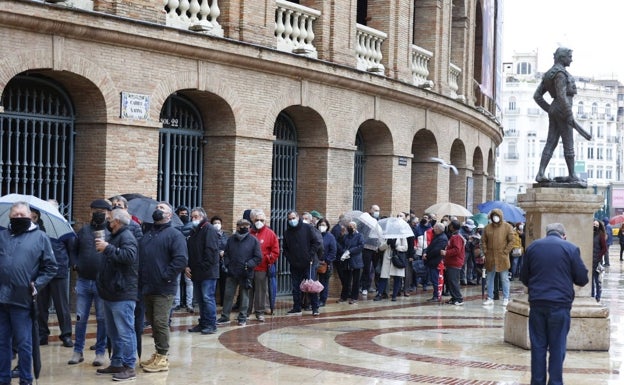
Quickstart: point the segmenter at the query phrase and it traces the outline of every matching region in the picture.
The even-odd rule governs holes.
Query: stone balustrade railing
[[[356,28],[356,55],[357,61],[356,68],[365,71],[383,74],[385,69],[381,62],[383,58],[381,48],[383,43],[387,37],[386,33],[374,29],[357,23]]]
[[[283,0],[276,0],[276,17],[275,34],[277,41],[276,48],[281,51],[294,53],[314,58],[317,58],[317,51],[313,43],[315,37],[313,29],[314,21],[321,16],[321,12],[298,4]]]
[[[464,101],[466,96],[458,94],[459,90],[460,78],[462,74],[462,69],[455,65],[449,62],[449,76],[448,80],[450,91],[450,97],[457,100]]]
[[[165,13],[166,13],[166,25],[172,27],[200,32],[215,36],[223,37],[224,32],[217,20],[221,12],[218,5],[218,0],[162,0]]]
[[[411,45],[411,68],[413,79],[413,84],[416,86],[426,88],[433,88],[434,84],[433,80],[428,80],[429,73],[429,62],[433,57],[433,53],[416,45]]]

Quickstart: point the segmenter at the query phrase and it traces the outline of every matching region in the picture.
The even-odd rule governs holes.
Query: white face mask
[[[260,230],[263,226],[264,228],[264,222],[260,221],[256,221],[255,224],[256,229]]]
[[[194,227],[196,227],[200,224],[201,220],[193,220],[192,222]]]
[[[321,231],[323,233],[327,231],[327,226],[320,226],[318,227],[319,231]]]
[[[311,222],[309,220],[305,219],[304,218],[303,223],[309,224]]]
[[[492,217],[492,221],[495,223],[499,223],[500,221],[500,217],[495,215],[493,216]]]
[[[221,230],[221,225],[220,223],[217,223],[213,224],[213,225],[217,231]]]

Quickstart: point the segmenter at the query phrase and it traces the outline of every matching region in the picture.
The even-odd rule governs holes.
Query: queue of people
[[[91,220],[78,231],[76,239],[56,248],[35,223],[39,220],[26,204],[17,204],[12,208],[10,229],[0,232],[0,247],[14,247],[27,258],[12,269],[21,268],[39,272],[32,280],[16,283],[21,290],[8,296],[0,290],[0,326],[8,333],[0,333],[0,384],[11,361],[6,354],[17,343],[19,377],[27,384],[32,382],[29,359],[32,342],[20,322],[26,315],[31,294],[48,290],[58,309],[65,309],[62,303],[56,304],[57,291],[51,282],[68,277],[58,269],[71,269],[77,273],[75,342],[59,313],[60,338],[64,346],[74,348],[68,365],[83,363],[87,323],[91,307],[95,305],[97,325],[94,365],[98,374],[110,374],[115,382],[136,379],[136,365],[149,373],[169,371],[169,324],[172,310],[180,303],[180,280],[193,288],[185,294],[187,307],[193,307],[193,300],[198,303],[199,321],[187,332],[208,335],[216,333],[218,326],[230,324],[230,313],[236,308],[238,325],[244,327],[253,313],[257,322],[265,322],[265,316],[273,311],[275,298],[271,296],[269,279],[281,253],[289,261],[291,275],[292,307],[286,315],[299,317],[308,307],[316,317],[329,298],[329,278],[336,271],[341,285],[338,301],[354,305],[374,290],[374,301],[395,300],[402,295],[407,296],[420,285],[424,291],[432,286],[432,297],[427,301],[440,301],[443,295],[451,296],[445,303],[458,306],[464,305],[460,286],[487,281],[487,298],[483,305],[492,305],[502,289],[504,307],[509,300],[509,280],[520,276],[525,284],[523,225],[506,223],[500,210],[492,210],[485,226],[447,216],[437,221],[435,214],[424,214],[420,220],[413,213],[401,212],[395,215],[410,226],[413,234],[389,239],[366,239],[358,230],[358,222],[342,216],[334,226],[318,212],[289,212],[281,249],[277,235],[268,227],[265,212],[254,208],[236,222],[236,231],[229,237],[223,230],[220,216],[209,217],[203,208],[176,210],[189,220],[181,229],[170,225],[174,210],[167,202],[159,202],[152,215],[153,225],[143,229],[127,211],[127,201],[119,195],[112,202],[102,199],[91,201]],[[594,273],[603,265],[607,239],[602,221],[595,221]],[[153,330],[154,350],[148,359],[140,361],[144,318]],[[302,292],[300,284],[303,280],[318,280],[324,285],[320,293]],[[600,302],[600,274],[594,274],[592,295]],[[375,220],[379,220],[379,206],[373,204],[368,212]],[[217,286],[220,290],[221,314],[217,315]],[[45,318],[41,345],[48,334]],[[28,237],[29,241],[13,245],[20,237]],[[108,346],[110,359],[104,354]]]

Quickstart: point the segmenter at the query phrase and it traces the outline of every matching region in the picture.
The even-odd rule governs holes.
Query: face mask
[[[213,225],[217,231],[220,231],[221,229],[221,225],[220,223],[217,223],[213,224]]]
[[[290,219],[292,220],[288,220],[288,224],[292,227],[296,227],[298,224],[298,219]]]
[[[21,217],[17,218],[10,218],[10,222],[11,230],[14,234],[21,234],[25,232],[30,228],[31,224],[32,223],[31,218],[25,217]]]
[[[495,223],[499,223],[500,221],[500,217],[495,215],[496,216],[492,216],[492,221]]]
[[[198,227],[201,221],[202,220],[194,220],[193,222],[192,220],[193,227]]]
[[[256,221],[255,224],[256,229],[260,230],[260,229],[264,227],[264,222],[260,221]]]
[[[158,222],[164,219],[164,211],[160,210],[161,209],[156,209],[152,214],[152,220],[153,218],[154,222]]]
[[[349,234],[353,234],[354,233],[354,229],[352,228],[348,228],[347,230]]]
[[[103,212],[94,212],[92,215],[92,222],[97,225],[103,225],[106,219],[106,214]]]
[[[187,224],[189,221],[189,217],[186,215],[182,215],[178,217],[180,218],[180,220],[184,223],[182,224]]]
[[[304,218],[303,223],[309,224],[310,222],[310,221],[305,219]]]
[[[247,234],[249,232],[249,228],[245,227],[243,227],[238,230],[239,234]]]
[[[378,218],[379,217],[379,213],[378,211],[374,211],[372,216],[375,218]]]
[[[320,226],[318,227],[319,231],[321,231],[323,233],[327,231],[327,226]]]

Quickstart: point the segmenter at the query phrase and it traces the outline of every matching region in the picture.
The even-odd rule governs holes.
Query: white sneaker
[[[508,305],[509,301],[509,299],[504,299],[502,304],[504,308],[505,307]]]
[[[483,302],[483,305],[493,305],[494,301],[490,298],[487,298],[487,300]]]
[[[369,292],[365,289],[363,290],[362,291],[362,295],[366,296],[368,293]]]

